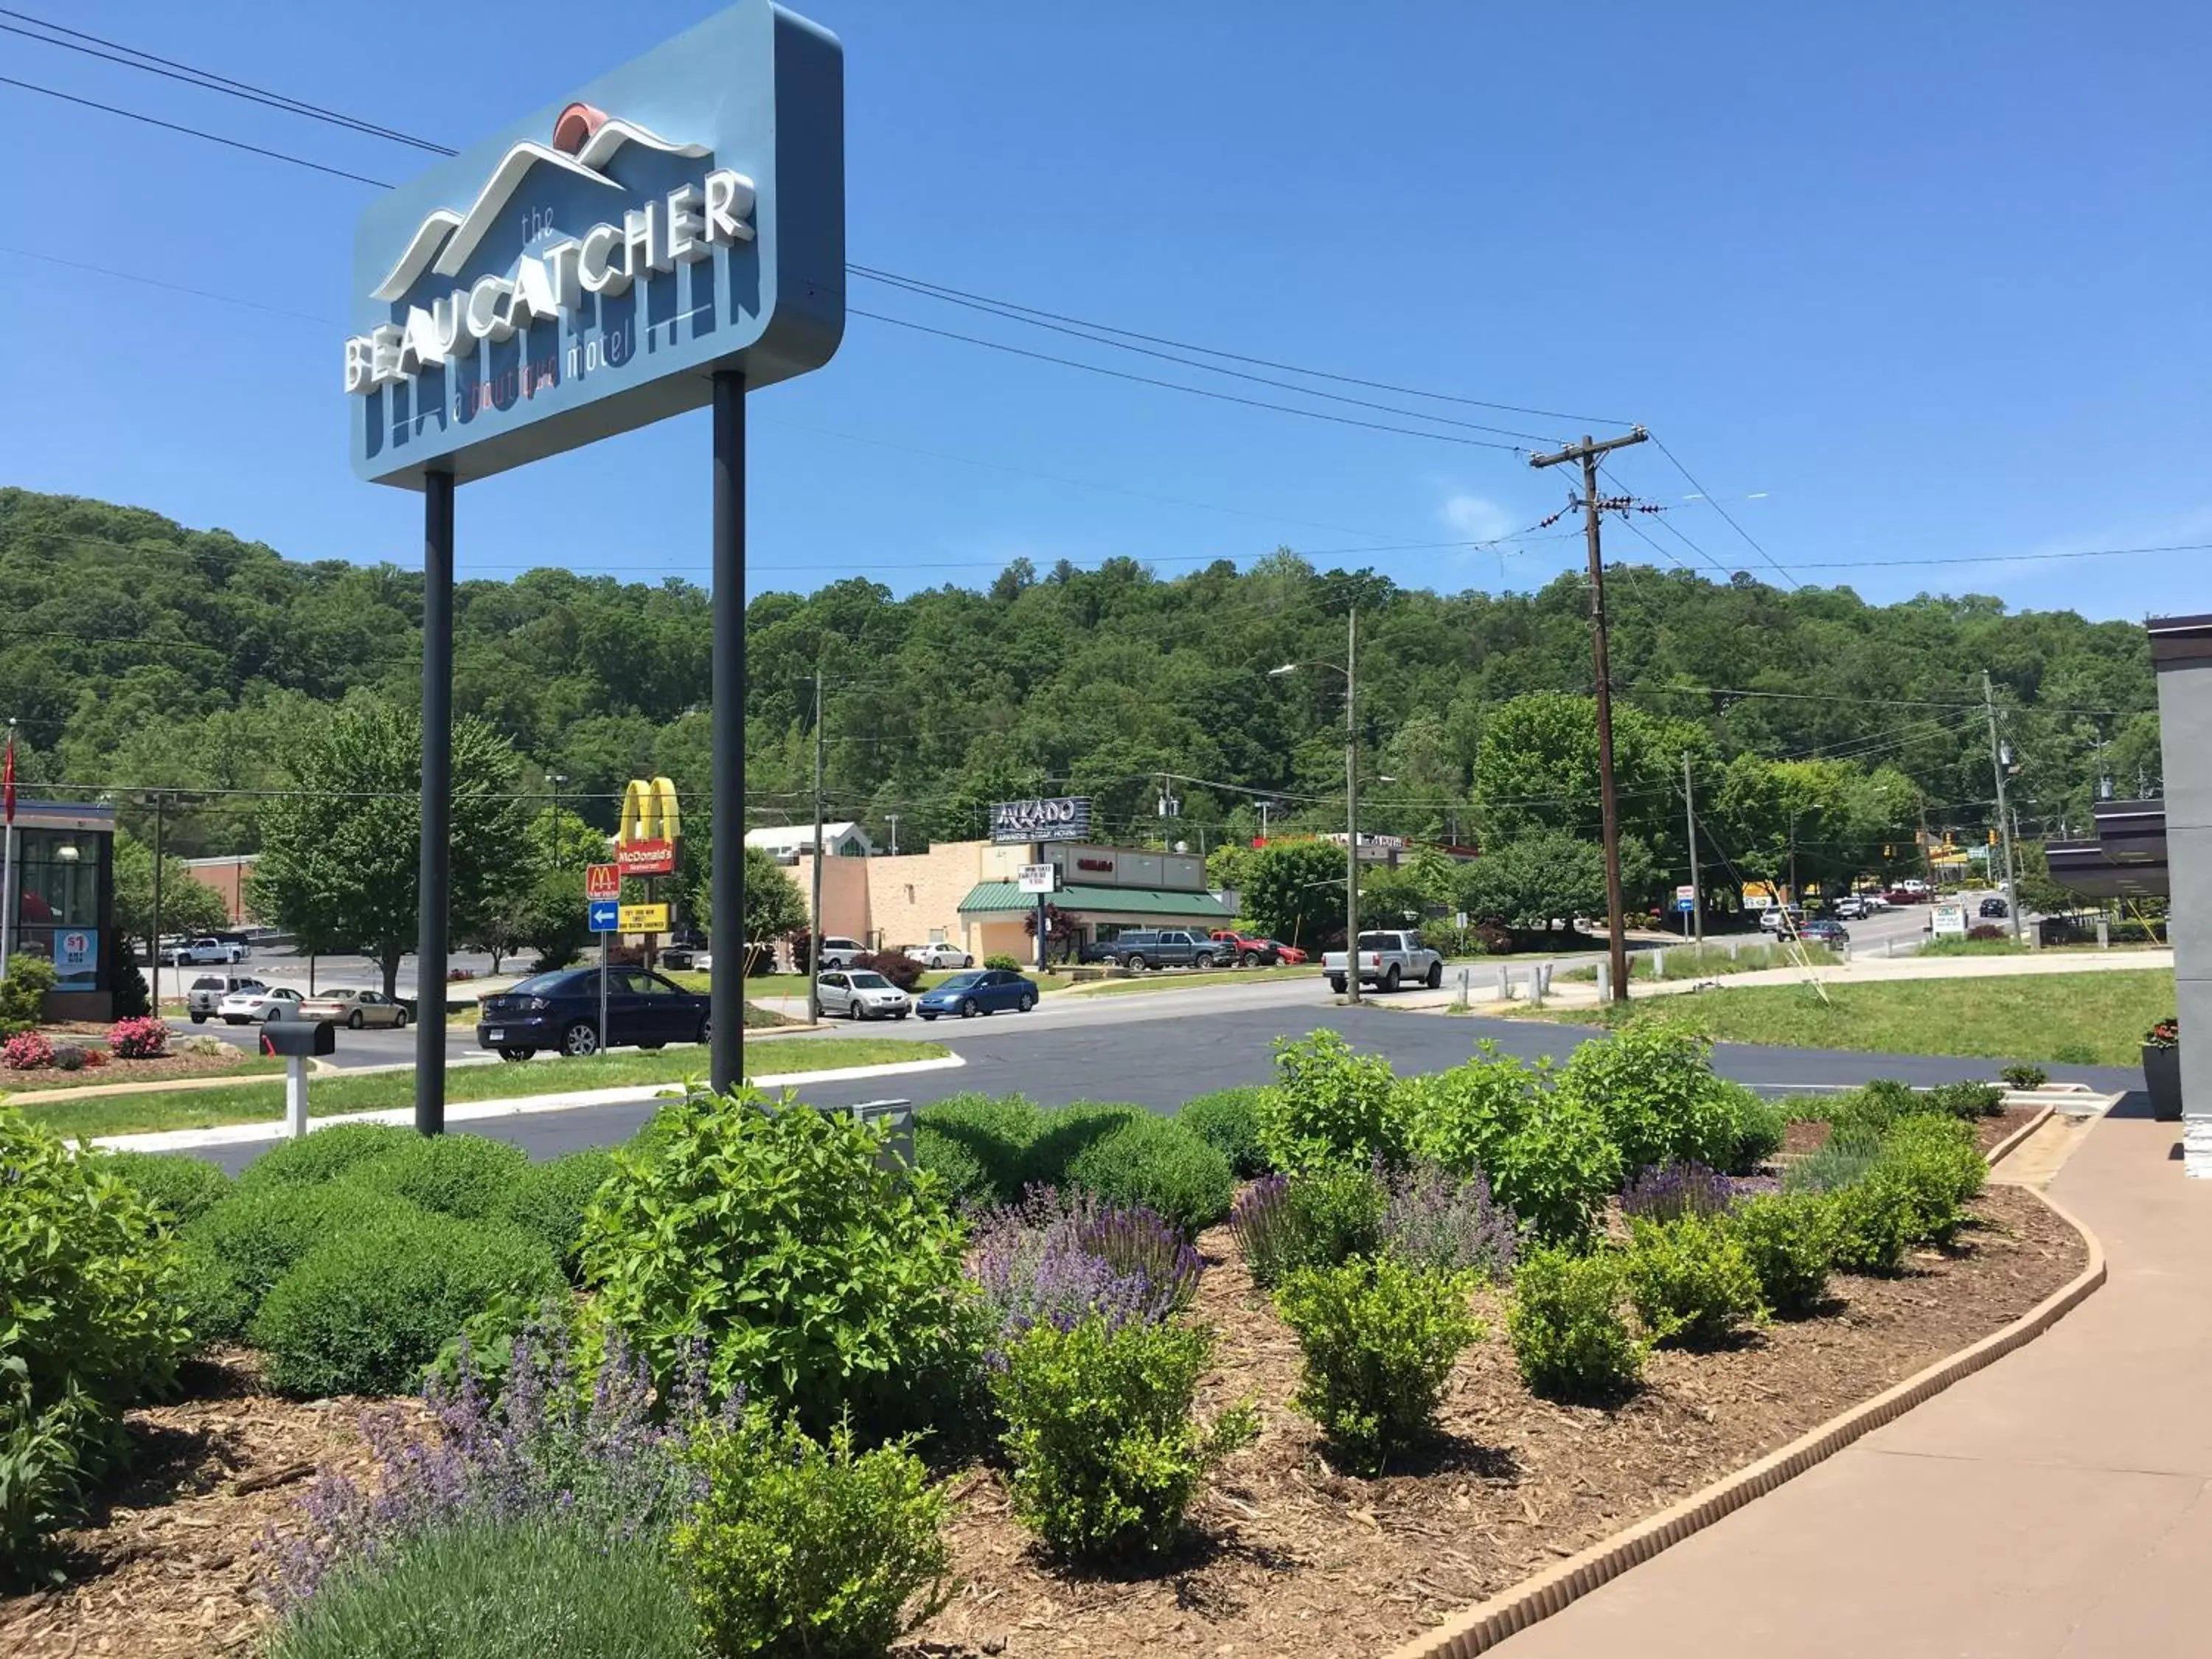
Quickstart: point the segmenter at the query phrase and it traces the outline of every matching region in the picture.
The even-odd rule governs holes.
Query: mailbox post
[[[334,1025],[323,1020],[275,1019],[263,1024],[260,1045],[262,1054],[286,1060],[286,1134],[295,1138],[305,1135],[308,1128],[307,1079],[309,1059],[335,1053]]]

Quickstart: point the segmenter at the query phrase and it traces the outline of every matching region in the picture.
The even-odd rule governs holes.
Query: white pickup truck
[[[1357,940],[1357,969],[1361,985],[1374,985],[1387,992],[1396,992],[1404,983],[1418,981],[1433,989],[1442,984],[1443,962],[1440,954],[1423,945],[1418,933],[1407,931],[1361,932]],[[1340,994],[1347,988],[1346,955],[1341,951],[1326,952],[1322,965],[1332,990]]]

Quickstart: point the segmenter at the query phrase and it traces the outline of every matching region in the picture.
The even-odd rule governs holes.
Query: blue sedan
[[[920,998],[916,1010],[922,1020],[932,1020],[941,1015],[958,1015],[965,1018],[1008,1009],[1027,1013],[1038,1001],[1038,986],[1018,973],[1002,969],[983,969],[957,973]]]

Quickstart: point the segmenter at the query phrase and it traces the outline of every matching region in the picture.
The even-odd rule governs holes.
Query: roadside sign
[[[1693,904],[1697,896],[1695,886],[1686,884],[1677,885],[1674,890],[1674,897],[1678,903],[1688,902]]]
[[[587,926],[590,932],[599,934],[610,933],[619,931],[619,903],[613,900],[592,900],[587,902]]]
[[[585,891],[587,901],[611,901],[620,899],[621,872],[617,866],[611,864],[596,864],[586,866]]]
[[[1774,906],[1778,902],[1772,884],[1765,883],[1755,882],[1742,885],[1741,896],[1743,907],[1747,910],[1762,910]]]
[[[616,850],[617,868],[623,876],[671,875],[675,871],[675,849],[673,842],[662,839],[636,841],[617,844]]]
[[[1946,902],[1935,905],[1931,919],[1931,933],[1934,937],[1964,937],[1969,929],[1964,904]]]
[[[625,933],[650,933],[667,931],[670,926],[670,905],[664,903],[622,904],[618,908],[619,931]]]
[[[1697,907],[1694,896],[1678,896],[1674,901],[1674,908],[1679,913],[1686,915],[1694,911]]]
[[[1018,890],[1025,894],[1046,894],[1055,890],[1055,869],[1052,864],[1027,864],[1020,866],[1018,875]]]

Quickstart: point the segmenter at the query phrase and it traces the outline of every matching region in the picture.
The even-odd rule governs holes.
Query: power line
[[[162,119],[12,77],[0,76],[0,83],[97,111],[325,174],[382,189],[392,188],[385,181],[210,132],[204,130]]]
[[[1712,506],[1745,542],[1780,574],[1793,588],[1801,585],[1790,571],[1779,563],[1689,471],[1661,440],[1655,438],[1653,441],[1661,453],[1690,483],[1692,488]]]

